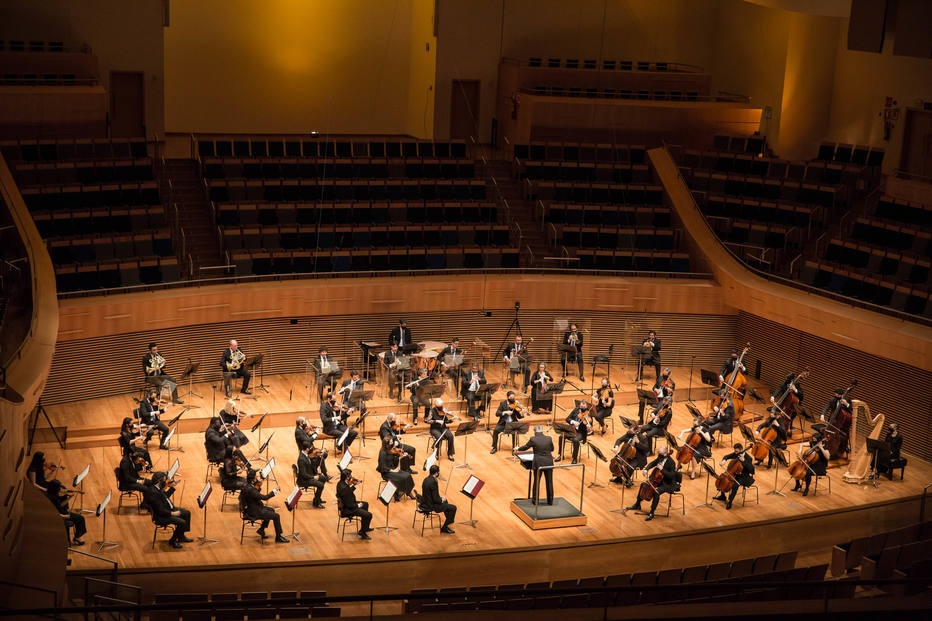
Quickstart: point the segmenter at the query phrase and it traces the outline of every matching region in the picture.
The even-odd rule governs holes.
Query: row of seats
[[[236,593],[197,593],[155,594],[152,604],[160,605],[160,609],[149,611],[149,621],[175,621],[180,618],[184,620],[210,621],[214,619],[241,619],[245,617],[253,619],[301,619],[325,617],[340,617],[341,608],[329,606],[326,602],[326,591],[282,591],[258,592]],[[219,604],[223,607],[208,608],[208,604]],[[242,608],[232,606],[238,603]],[[178,608],[170,608],[173,603]]]
[[[855,576],[866,579],[901,578],[918,578],[923,579],[898,594],[911,595],[928,586],[932,570],[932,522],[927,521],[892,530],[858,538],[833,546],[830,567],[831,574],[836,577]]]
[[[661,186],[644,184],[594,183],[539,180],[525,180],[525,194],[528,199],[536,200],[577,203],[589,203],[631,205],[663,205],[663,191]]]
[[[713,217],[772,223],[800,227],[807,230],[814,226],[821,226],[825,220],[825,208],[803,204],[795,204],[750,198],[716,195],[706,195],[703,201],[701,195],[697,201],[703,214]]]
[[[683,170],[683,175],[690,189],[707,193],[785,201],[805,204],[820,205],[825,207],[842,206],[847,203],[846,187],[810,183],[796,180],[761,178],[756,176],[733,173],[720,173],[701,170]]]
[[[64,51],[64,43],[60,41],[27,40],[16,39],[6,40],[0,39],[0,51],[21,52],[55,52],[59,53]]]
[[[520,178],[552,180],[582,181],[616,183],[648,183],[652,181],[650,171],[647,165],[624,163],[606,163],[520,160],[515,158],[514,175]]]
[[[413,157],[451,159],[469,158],[465,141],[460,140],[444,141],[424,141],[381,139],[351,140],[343,139],[283,137],[224,139],[212,139],[197,137],[197,152],[200,157],[246,157],[371,158],[390,158],[395,159]]]
[[[677,247],[676,237],[674,231],[668,228],[638,228],[614,226],[594,226],[561,225],[552,227],[552,236],[550,240],[552,245],[560,244],[573,248],[616,248],[638,250],[672,250]]]
[[[863,166],[852,164],[829,163],[817,161],[807,162],[791,162],[787,160],[719,151],[703,151],[686,149],[678,157],[679,165],[688,169],[699,170],[706,170],[724,173],[730,172],[774,179],[786,179],[816,183],[839,184],[855,186],[863,176],[865,171]]]
[[[601,69],[612,71],[616,70],[627,71],[656,71],[660,72],[673,71],[683,71],[685,66],[663,62],[620,60],[603,59],[601,63]],[[531,67],[562,68],[573,69],[597,69],[599,65],[596,59],[585,59],[581,60],[571,58],[563,59],[550,57],[546,59],[539,57],[529,57],[527,65]]]
[[[803,238],[800,228],[784,224],[764,223],[736,220],[731,218],[710,218],[709,222],[718,237],[724,242],[744,245],[748,244],[761,247],[783,250],[799,250]]]
[[[575,252],[579,269],[586,269],[621,271],[669,272],[686,273],[691,272],[689,254],[672,250],[664,251],[637,251],[622,249],[607,250],[590,248],[579,248]]]
[[[665,228],[672,226],[672,216],[670,208],[653,205],[638,205],[584,204],[549,202],[540,204],[542,208],[541,219],[552,224],[583,225],[612,225]]]
[[[932,306],[928,292],[924,286],[920,288],[881,280],[861,271],[831,264],[827,262],[806,260],[800,268],[800,281],[821,289],[881,306],[885,306],[908,314],[932,317]]]
[[[22,188],[36,186],[122,182],[150,180],[154,178],[151,158],[145,157],[136,159],[89,160],[78,161],[22,162],[15,164],[13,171],[18,186]]]
[[[358,157],[350,158],[273,158],[215,157],[202,159],[202,175],[209,179],[303,179],[326,178],[351,179],[416,178],[475,178],[475,162],[466,158],[450,158],[446,159],[414,157],[396,161],[385,158]]]
[[[354,222],[364,222],[373,224],[410,222],[415,223],[493,223],[498,221],[498,208],[496,204],[483,201],[356,201],[352,202],[274,203],[214,203],[213,208],[216,220],[220,226],[294,224],[314,225],[321,224],[346,224]]]
[[[142,138],[113,139],[101,138],[78,138],[76,139],[31,139],[13,140],[0,142],[0,151],[9,163],[21,161],[38,161],[97,160],[115,158],[121,159],[149,157],[147,142]]]
[[[749,136],[741,136],[717,135],[713,136],[713,149],[720,151],[728,151],[736,153],[745,153],[752,154],[756,156],[764,153],[767,148],[766,137],[756,134]]]
[[[171,237],[167,232],[142,232],[138,233],[88,238],[84,237],[47,240],[47,247],[54,265],[64,265],[75,263],[86,264],[109,259],[131,257],[142,258],[174,256]]]
[[[107,289],[174,282],[180,279],[180,269],[176,256],[147,259],[129,259],[102,261],[95,263],[56,266],[56,277],[58,292],[92,291],[99,289]]]
[[[319,227],[302,225],[250,227],[233,227],[222,229],[223,244],[227,250],[250,249],[282,249],[291,250],[375,248],[400,246],[425,247],[449,247],[475,245],[482,246],[507,246],[509,242],[509,229],[507,225],[464,224],[456,225],[397,225],[332,225]]]
[[[899,200],[889,196],[880,196],[873,213],[876,217],[912,225],[927,225],[932,215],[932,201],[928,204],[921,204],[903,200]]]
[[[47,72],[39,73],[26,72],[20,73],[4,72],[0,77],[0,86],[93,86],[99,83],[98,79],[90,74],[78,74],[69,72],[59,73],[51,73]]]
[[[516,144],[512,148],[514,157],[520,160],[575,162],[621,163],[642,164],[646,162],[646,147],[640,145],[589,143],[547,141]]]
[[[161,205],[157,181],[144,181],[102,184],[45,186],[20,189],[22,196],[30,211],[45,211],[72,210],[78,208],[117,207],[128,206]]]
[[[843,240],[835,238],[830,240],[823,257],[825,260],[864,270],[869,274],[887,277],[892,281],[927,287],[932,286],[932,270],[928,259],[917,259],[905,257],[901,253],[888,251],[881,247],[854,240]]]
[[[31,215],[43,239],[51,238],[88,235],[106,233],[125,233],[164,229],[167,225],[164,210],[160,204],[143,207],[108,207],[47,212],[36,212]]]
[[[679,90],[635,89],[584,87],[566,87],[558,85],[535,85],[529,89],[532,94],[540,96],[614,99],[637,100],[670,101],[681,101],[694,102],[700,99],[699,91],[693,90],[683,91]]]
[[[847,163],[877,167],[882,165],[885,150],[880,147],[872,147],[865,145],[854,145],[843,143],[822,142],[819,147],[816,158],[821,161]]]
[[[279,202],[314,201],[451,200],[480,200],[486,198],[486,182],[480,179],[460,180],[397,179],[393,180],[345,180],[335,179],[298,180],[293,179],[281,181],[257,180],[240,181],[220,180],[206,180],[209,200],[216,202],[243,202],[256,201]]]

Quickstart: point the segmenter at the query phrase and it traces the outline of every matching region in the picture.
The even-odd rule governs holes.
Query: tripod
[[[523,336],[518,315],[520,308],[520,301],[516,301],[514,304],[514,309],[515,313],[513,321],[507,329],[505,333],[498,349],[499,358],[503,356],[507,343],[512,332],[514,330],[516,336]],[[509,371],[506,366],[506,375]],[[507,386],[507,380],[505,383]]]
[[[31,415],[33,418],[29,433],[27,453],[31,453],[31,449],[34,439],[35,433],[37,429],[40,413],[43,415],[57,442],[63,451],[65,448],[65,439],[59,436],[57,432],[41,402],[41,397],[37,403]]]

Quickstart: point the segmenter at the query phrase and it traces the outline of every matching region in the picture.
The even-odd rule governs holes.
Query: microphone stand
[[[697,356],[693,355],[691,357],[691,361],[689,375],[689,383],[687,393],[687,402],[692,404],[693,402],[691,398],[691,390],[693,375],[693,370],[695,358]]]
[[[716,508],[709,500],[709,491],[711,475],[710,467],[705,464],[705,457],[701,460],[705,468],[707,475],[706,480],[705,501],[694,508],[707,507],[713,510],[716,510]]]
[[[782,486],[779,490],[777,486],[778,478],[778,474],[781,462],[781,459],[775,457],[776,466],[774,470],[774,488],[766,495],[778,495],[782,497],[786,496],[782,491]],[[769,448],[772,454],[776,453],[780,449],[775,449],[772,444]]]

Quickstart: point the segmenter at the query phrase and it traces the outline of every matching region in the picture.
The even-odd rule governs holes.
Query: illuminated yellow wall
[[[405,133],[420,138],[433,138],[436,56],[437,58],[437,41],[434,35],[434,0],[412,0],[411,6],[410,65],[409,72],[408,107]]]

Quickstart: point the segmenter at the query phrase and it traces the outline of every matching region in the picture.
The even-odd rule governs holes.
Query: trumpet
[[[245,362],[246,356],[241,350],[238,349],[231,352],[231,360],[226,363],[227,369],[231,371],[234,370],[238,370],[242,365]]]

